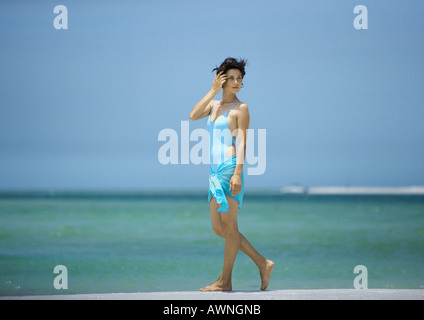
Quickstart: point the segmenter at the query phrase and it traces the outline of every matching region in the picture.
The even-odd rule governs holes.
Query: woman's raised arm
[[[212,84],[212,88],[194,107],[190,114],[190,120],[198,120],[208,116],[211,110],[213,104],[211,103],[213,99],[220,91],[228,76],[221,71],[221,72],[216,75],[214,79]]]

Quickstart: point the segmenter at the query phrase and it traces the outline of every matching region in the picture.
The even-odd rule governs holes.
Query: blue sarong
[[[220,164],[215,172],[213,171],[212,166],[210,167],[209,184],[209,190],[208,201],[210,202],[212,196],[216,199],[217,203],[222,204],[218,209],[218,212],[229,212],[229,208],[226,196],[230,197],[236,200],[239,204],[239,208],[241,208],[244,191],[244,178],[242,172],[241,177],[242,186],[240,191],[237,195],[233,196],[231,194],[231,190],[229,190],[230,185],[230,181],[234,173],[236,165],[236,156],[228,159]]]

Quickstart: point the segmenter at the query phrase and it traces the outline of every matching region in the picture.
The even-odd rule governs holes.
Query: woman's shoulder
[[[236,119],[247,119],[250,117],[249,112],[248,106],[245,102],[241,102],[241,101],[232,109],[234,110],[234,114],[233,114]]]
[[[212,110],[217,103],[218,105],[219,101],[217,100],[211,100],[208,105],[207,108],[207,116],[211,114]]]
[[[249,111],[247,103],[240,101],[240,102],[237,107],[238,110],[242,112],[247,112]]]
[[[220,100],[216,100],[214,99],[210,101],[209,106],[211,109],[216,105],[218,105],[220,102]]]

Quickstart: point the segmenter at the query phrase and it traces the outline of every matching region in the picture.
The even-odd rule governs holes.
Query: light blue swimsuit
[[[244,182],[243,171],[241,175],[241,180],[242,186],[240,192],[234,196],[231,195],[231,191],[229,190],[231,177],[232,177],[236,166],[236,156],[228,156],[226,152],[229,147],[235,144],[235,141],[228,127],[227,118],[228,112],[240,101],[237,101],[234,105],[227,110],[224,114],[219,116],[213,123],[210,118],[212,113],[213,107],[208,118],[207,124],[210,140],[210,168],[208,201],[210,202],[212,196],[216,199],[217,203],[222,204],[218,209],[218,212],[229,212],[226,196],[235,199],[239,204],[239,208],[241,208],[244,191]]]

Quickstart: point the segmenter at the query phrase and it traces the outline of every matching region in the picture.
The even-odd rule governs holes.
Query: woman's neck
[[[238,99],[235,93],[228,92],[224,90],[222,94],[222,100],[221,102],[222,104],[227,103],[237,102],[238,100]]]

